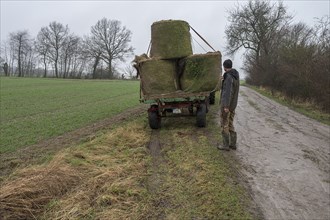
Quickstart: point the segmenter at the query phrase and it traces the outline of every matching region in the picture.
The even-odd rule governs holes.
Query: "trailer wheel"
[[[161,127],[161,118],[158,112],[158,106],[156,105],[152,105],[148,110],[148,119],[150,128],[155,129],[157,129]]]
[[[192,105],[188,107],[189,114],[192,115],[193,115],[194,111],[193,110],[193,105]]]
[[[196,118],[197,126],[200,127],[205,127],[206,125],[206,105],[207,104],[203,103],[198,107],[197,106]]]
[[[215,103],[215,91],[213,92],[211,92],[209,96],[209,103],[210,105],[214,105]]]

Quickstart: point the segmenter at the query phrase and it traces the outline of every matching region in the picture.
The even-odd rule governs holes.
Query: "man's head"
[[[232,67],[232,61],[229,59],[228,59],[223,62],[223,66],[225,71],[230,70]]]

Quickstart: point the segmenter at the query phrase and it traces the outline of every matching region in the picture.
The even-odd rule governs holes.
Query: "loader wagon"
[[[151,40],[147,54],[143,54],[139,56],[135,56],[134,65],[140,78],[140,101],[151,106],[148,109],[148,118],[149,124],[152,129],[157,129],[161,127],[161,119],[165,117],[190,116],[196,117],[196,123],[198,127],[206,127],[206,114],[209,108],[209,104],[214,104],[215,96],[215,91],[219,89],[221,76],[221,53],[218,51],[208,52],[204,54],[193,54],[191,43],[190,29],[194,30],[197,34],[201,37],[187,22],[180,20],[166,20],[162,21],[154,22],[151,27]],[[150,54],[148,53],[150,48]]]
[[[171,95],[166,97],[159,96],[149,97],[146,99],[142,99],[142,103],[143,102],[151,105],[148,109],[148,120],[150,128],[157,129],[161,127],[161,119],[164,117],[176,117],[181,116],[190,117],[196,117],[196,125],[199,127],[206,127],[206,115],[209,108],[209,104],[213,104],[210,101],[210,92],[201,92],[199,93],[181,93]]]

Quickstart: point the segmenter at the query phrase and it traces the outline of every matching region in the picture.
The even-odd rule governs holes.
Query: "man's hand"
[[[226,108],[225,106],[224,111],[226,113],[230,112],[229,111],[229,108]]]

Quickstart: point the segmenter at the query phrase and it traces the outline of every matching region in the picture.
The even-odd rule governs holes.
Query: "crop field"
[[[0,159],[5,162],[1,164],[0,189],[0,219],[258,219],[259,211],[255,209],[247,188],[242,185],[238,170],[240,165],[235,163],[232,154],[224,155],[217,150],[216,146],[220,141],[218,119],[218,106],[212,106],[207,116],[207,128],[197,128],[195,117],[163,118],[161,130],[153,130],[149,128],[146,113],[147,106],[139,103],[139,81],[94,81],[74,80],[1,78],[1,150]],[[72,136],[81,136],[81,127],[94,128],[99,122],[110,120],[101,131],[91,129],[96,132],[86,140],[64,144],[60,134],[67,133]],[[43,139],[52,140],[44,144]],[[121,115],[121,120],[113,120]],[[47,152],[40,151],[43,146]],[[41,160],[30,159],[36,157]]]
[[[112,81],[106,80],[102,81],[80,80],[45,79],[31,78],[9,78],[1,77],[0,112],[0,153],[10,151],[14,151],[19,148],[33,144],[45,139],[63,134],[67,132],[97,121],[112,116],[135,106],[139,105],[139,81]]]

